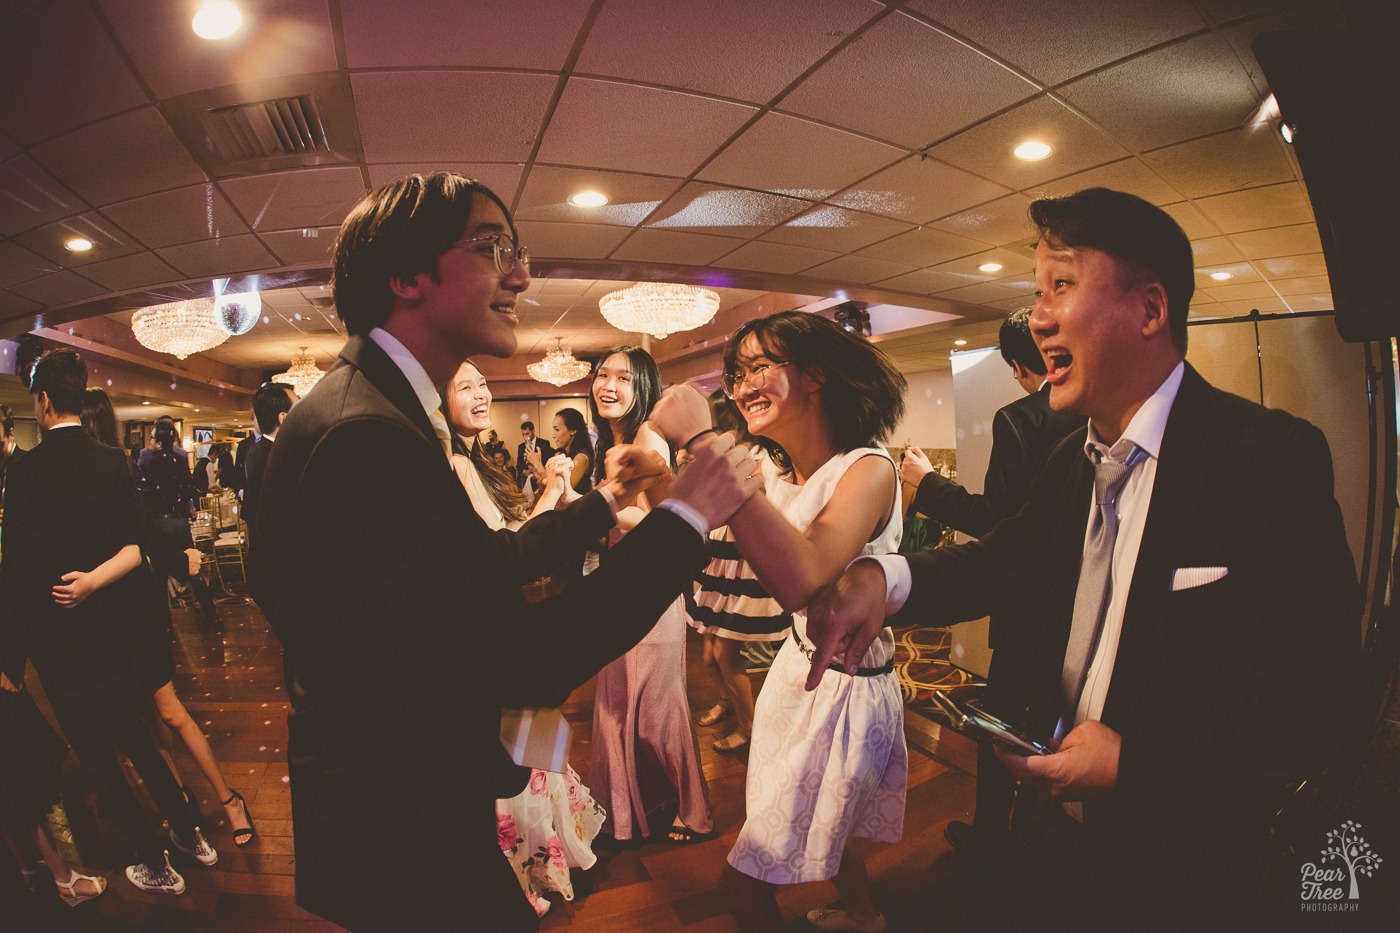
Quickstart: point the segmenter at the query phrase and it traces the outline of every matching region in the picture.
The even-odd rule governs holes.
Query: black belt
[[[893,656],[885,665],[875,668],[859,668],[855,671],[853,676],[864,677],[870,677],[892,673],[894,666]],[[813,661],[814,649],[806,645],[802,638],[798,635],[795,626],[791,633],[795,644],[802,653],[811,661]],[[843,663],[833,660],[828,663],[828,669],[842,673],[846,673]]]

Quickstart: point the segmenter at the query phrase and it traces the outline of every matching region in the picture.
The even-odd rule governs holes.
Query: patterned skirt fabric
[[[527,788],[514,798],[498,800],[496,806],[499,845],[515,870],[527,898],[540,917],[547,912],[551,904],[541,894],[558,891],[568,902],[574,898],[570,868],[586,870],[597,862],[591,846],[606,817],[604,810],[592,797],[572,768],[567,766],[564,773],[545,772],[534,768]]]
[[[691,625],[702,632],[740,641],[771,641],[783,638],[792,625],[792,618],[766,590],[755,576],[749,563],[741,557],[728,526],[713,530],[706,544],[710,560],[696,581],[698,586],[693,606],[689,608]]]

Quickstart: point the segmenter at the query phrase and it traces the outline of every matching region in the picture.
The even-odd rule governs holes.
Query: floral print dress
[[[568,902],[574,899],[570,868],[587,869],[597,862],[591,846],[606,817],[604,809],[594,800],[573,769],[566,765],[566,772],[560,773],[532,770],[529,783],[525,790],[514,798],[498,800],[496,806],[499,845],[515,870],[527,899],[541,918],[549,910],[550,902],[542,895],[547,892],[559,892]]]

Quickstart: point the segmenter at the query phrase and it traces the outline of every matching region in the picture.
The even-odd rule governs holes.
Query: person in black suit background
[[[173,844],[211,866],[218,856],[204,840],[172,776],[141,722],[138,710],[147,697],[139,678],[145,641],[136,634],[146,622],[137,615],[146,603],[138,577],[128,575],[140,562],[140,502],[123,452],[92,439],[79,422],[88,369],[74,350],[63,348],[47,352],[34,367],[31,391],[44,441],[11,470],[2,572],[13,603],[3,617],[0,643],[22,646],[22,651],[7,654],[4,678],[15,685],[23,679],[25,657],[32,659],[61,727],[108,813],[140,860],[126,869],[128,880],[147,892],[182,893],[186,883],[170,866],[164,847],[152,832],[117,762],[118,751],[131,761],[170,826]]]
[[[534,422],[526,421],[520,424],[522,442],[518,445],[516,462],[518,483],[523,487],[527,479],[531,480],[537,492],[543,485],[535,475],[532,466],[531,457],[537,457],[541,464],[547,463],[556,452],[549,443],[542,438],[536,436]]]
[[[1090,426],[1067,437],[1048,456],[1026,507],[976,542],[908,557],[857,561],[818,602],[815,671],[834,655],[858,653],[893,611],[894,620],[946,624],[1004,611],[1031,613],[1025,728],[1039,738],[1062,737],[1055,754],[1029,758],[997,750],[1011,774],[1050,799],[1034,835],[1030,872],[1019,889],[1021,925],[1055,929],[1259,929],[1267,923],[1266,877],[1285,868],[1269,852],[1269,822],[1291,787],[1346,762],[1358,743],[1353,725],[1365,721],[1356,698],[1360,603],[1353,563],[1332,489],[1332,464],[1325,437],[1311,424],[1212,388],[1185,361],[1187,312],[1194,285],[1190,243],[1166,212],[1133,196],[1102,188],[1030,206],[1041,237],[1036,253],[1037,296],[1030,324],[1048,368],[1052,407],[1088,416]],[[1095,505],[1095,475],[1104,487],[1115,472],[1125,481]]]
[[[674,481],[671,498],[639,524],[599,567],[556,598],[528,606],[521,595],[522,572],[510,538],[487,531],[450,466],[450,432],[439,408],[439,390],[469,355],[511,356],[516,347],[515,298],[529,285],[528,260],[507,209],[494,192],[457,174],[441,173],[395,180],[361,200],[341,227],[333,264],[336,305],[351,335],[337,364],[287,418],[266,466],[257,521],[255,594],[284,646],[293,711],[288,722],[299,905],[356,931],[450,928],[464,923],[495,931],[534,931],[538,923],[497,843],[493,801],[519,793],[529,772],[511,764],[499,739],[501,707],[556,705],[575,687],[639,640],[704,563],[703,533],[729,516],[758,487],[733,439],[704,434],[691,445],[696,459]],[[570,505],[575,519],[557,533],[576,535],[581,546],[615,523],[613,501],[624,501],[667,473],[659,458],[625,447],[615,456],[608,486]],[[529,657],[532,676],[522,679],[508,659]],[[559,521],[562,513],[549,513],[534,522]]]
[[[10,465],[24,455],[25,450],[19,447],[14,437],[14,413],[8,405],[0,405],[0,521],[3,521],[3,512],[6,478]]]
[[[1050,404],[1045,362],[1037,348],[1029,326],[1030,307],[1012,312],[999,328],[1000,352],[1026,396],[999,409],[993,419],[992,446],[982,494],[970,493],[965,487],[933,470],[931,463],[919,448],[910,448],[900,466],[902,480],[916,488],[913,509],[968,536],[981,538],[999,522],[1017,513],[1029,498],[1033,480],[1050,449],[1065,436],[1084,425],[1086,419],[1073,413],[1055,411]],[[1007,836],[1016,782],[998,762],[990,745],[979,745],[975,816],[972,824],[954,820],[944,830],[953,847],[980,855],[999,852]],[[1022,711],[1005,708],[1007,685],[1024,677],[1024,658],[1016,650],[1027,620],[999,613],[990,620],[989,643],[993,653],[987,677],[986,707],[1003,718],[1015,717]]]
[[[281,424],[299,399],[293,386],[283,383],[268,382],[259,387],[253,398],[253,412],[260,436],[244,457],[245,481],[241,514],[248,527],[250,549],[256,532],[257,513],[266,463]]]

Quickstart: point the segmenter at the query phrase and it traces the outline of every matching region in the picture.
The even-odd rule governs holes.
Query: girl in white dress
[[[886,923],[872,903],[863,859],[846,846],[852,836],[890,843],[901,838],[907,771],[900,688],[892,671],[893,639],[887,630],[859,662],[859,675],[847,675],[833,663],[814,692],[803,689],[811,666],[804,607],[858,555],[896,552],[901,530],[896,469],[887,452],[875,443],[894,429],[903,413],[906,381],[878,349],[816,314],[784,312],[744,324],[731,338],[725,353],[725,388],[745,418],[750,433],[779,444],[791,465],[791,473],[740,509],[729,523],[740,550],[770,594],[793,615],[793,632],[776,657],[757,702],[746,789],[747,818],[729,858],[742,921],[759,930],[780,922],[773,885],[834,879],[846,910],[812,910],[807,919],[819,929],[882,932]]]

